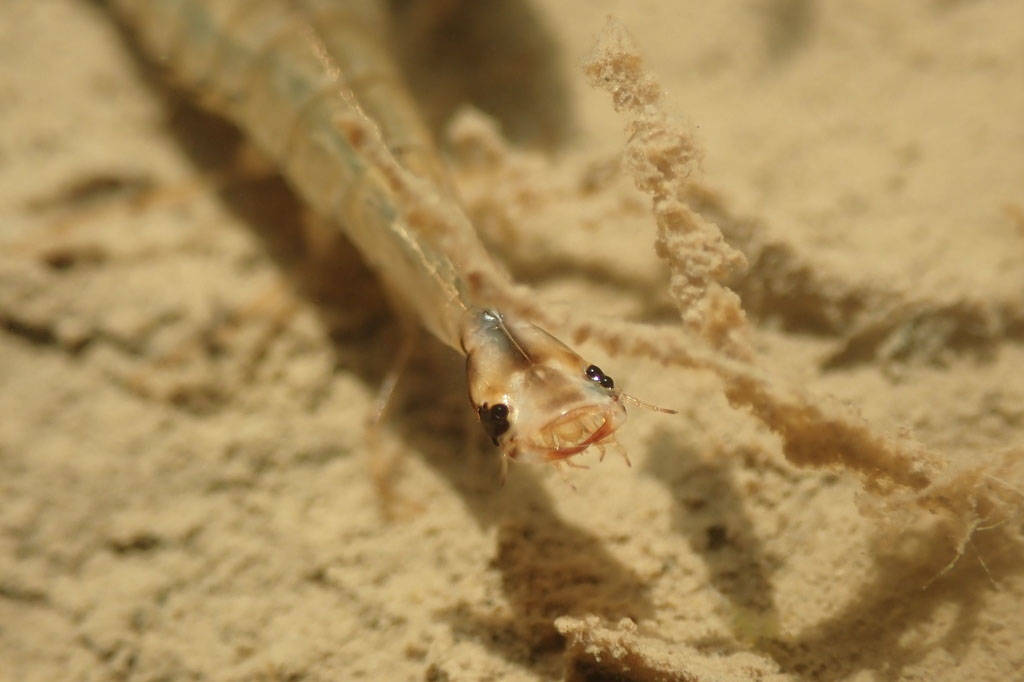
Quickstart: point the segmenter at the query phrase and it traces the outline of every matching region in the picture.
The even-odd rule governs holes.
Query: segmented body
[[[386,21],[376,0],[300,0],[115,0],[115,4],[136,31],[145,47],[185,86],[241,127],[280,168],[297,192],[320,214],[336,220],[378,272],[395,298],[409,306],[425,327],[454,348],[459,348],[458,326],[465,309],[484,302],[473,301],[463,274],[472,269],[499,279],[466,218],[454,209],[428,227],[410,224],[400,209],[403,203],[381,163],[358,145],[381,142],[399,166],[392,169],[423,180],[422,188],[453,207],[446,172],[385,48]]]
[[[142,43],[181,83],[242,128],[278,164],[286,178],[310,206],[339,225],[375,269],[391,294],[439,339],[467,356],[470,396],[486,428],[508,457],[557,461],[613,440],[613,432],[625,419],[619,391],[588,376],[589,363],[553,337],[528,322],[499,312],[494,305],[511,285],[492,262],[456,200],[444,166],[387,50],[385,16],[378,0],[112,0],[115,6],[138,34]]]

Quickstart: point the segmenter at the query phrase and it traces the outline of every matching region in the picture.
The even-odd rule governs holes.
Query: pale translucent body
[[[470,398],[488,429],[487,410],[499,404],[508,406],[507,428],[491,435],[507,457],[558,461],[611,441],[625,417],[620,392],[587,376],[588,364],[572,350],[530,322],[496,310],[511,285],[487,254],[455,197],[444,166],[382,40],[387,23],[377,0],[115,0],[114,4],[138,34],[141,42],[184,85],[243,129],[261,149],[280,165],[283,174],[310,206],[339,225],[378,274],[393,298],[439,339],[467,356]]]

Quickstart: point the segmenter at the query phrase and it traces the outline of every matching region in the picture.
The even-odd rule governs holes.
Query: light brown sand
[[[466,435],[460,361],[426,339],[376,449],[395,459],[389,496],[381,498],[363,425],[399,335],[373,278],[345,246],[329,243],[278,180],[240,171],[233,131],[174,98],[131,52],[106,13],[88,2],[0,3],[0,680],[126,679],[637,680],[1024,680],[1024,587],[1021,516],[1024,478],[1024,10],[1014,0],[816,3],[798,0],[716,3],[535,1],[533,54],[556,49],[562,61],[515,62],[538,83],[565,96],[532,118],[513,88],[479,97],[514,139],[562,140],[560,153],[546,157],[487,133],[491,120],[466,115],[450,129],[460,154],[457,181],[480,228],[512,272],[538,289],[547,305],[585,317],[679,324],[650,201],[619,162],[631,113],[615,113],[606,92],[586,84],[582,63],[612,11],[628,28],[665,94],[666,127],[690,134],[704,154],[683,191],[690,206],[748,260],[748,269],[727,280],[746,310],[756,370],[686,346],[669,367],[588,341],[582,349],[633,393],[680,410],[678,417],[636,413],[622,435],[634,467],[613,458],[571,475],[575,491],[552,471],[515,466],[502,489],[493,451]],[[438,117],[466,91],[480,90],[472,74],[419,75],[424,107]],[[507,76],[498,58],[481,82]],[[727,350],[720,334],[690,326]]]

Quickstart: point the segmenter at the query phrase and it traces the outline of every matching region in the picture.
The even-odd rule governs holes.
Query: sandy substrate
[[[104,8],[87,2],[45,0],[0,3],[0,680],[1020,680],[1024,677],[1024,118],[1024,11],[1016,1],[814,2],[799,0],[707,3],[540,0],[509,4],[501,23],[460,19],[459,39],[499,54],[495,59],[459,60],[412,29],[402,45],[424,109],[454,141],[457,183],[482,234],[512,273],[537,289],[540,301],[610,334],[622,320],[663,326],[627,328],[655,346],[611,354],[597,332],[580,349],[634,394],[681,411],[675,416],[636,412],[620,435],[633,466],[614,456],[564,477],[549,469],[515,465],[502,488],[497,458],[468,415],[460,359],[423,337],[386,426],[372,439],[363,427],[401,336],[376,281],[349,246],[330,240],[278,178],[259,170],[234,130],[175,95],[129,45]],[[681,337],[678,277],[699,271],[667,227],[679,226],[633,185],[638,166],[620,163],[629,124],[646,116],[687,135],[703,152],[676,196],[749,264],[726,281],[749,317],[731,341],[691,316]],[[589,85],[582,66],[610,12],[620,17],[666,94],[655,109],[615,112],[607,92]],[[444,123],[465,96],[490,113]],[[501,60],[520,46],[543,58]]]

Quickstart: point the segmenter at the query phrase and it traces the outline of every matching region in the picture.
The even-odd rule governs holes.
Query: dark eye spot
[[[490,406],[485,403],[478,408],[478,414],[484,429],[487,434],[491,439],[494,445],[498,446],[498,438],[511,427],[508,421],[509,409],[507,405],[500,403]]]
[[[604,374],[600,368],[595,365],[589,365],[585,371],[587,377],[593,381],[608,389],[614,388],[614,382],[612,378]]]

